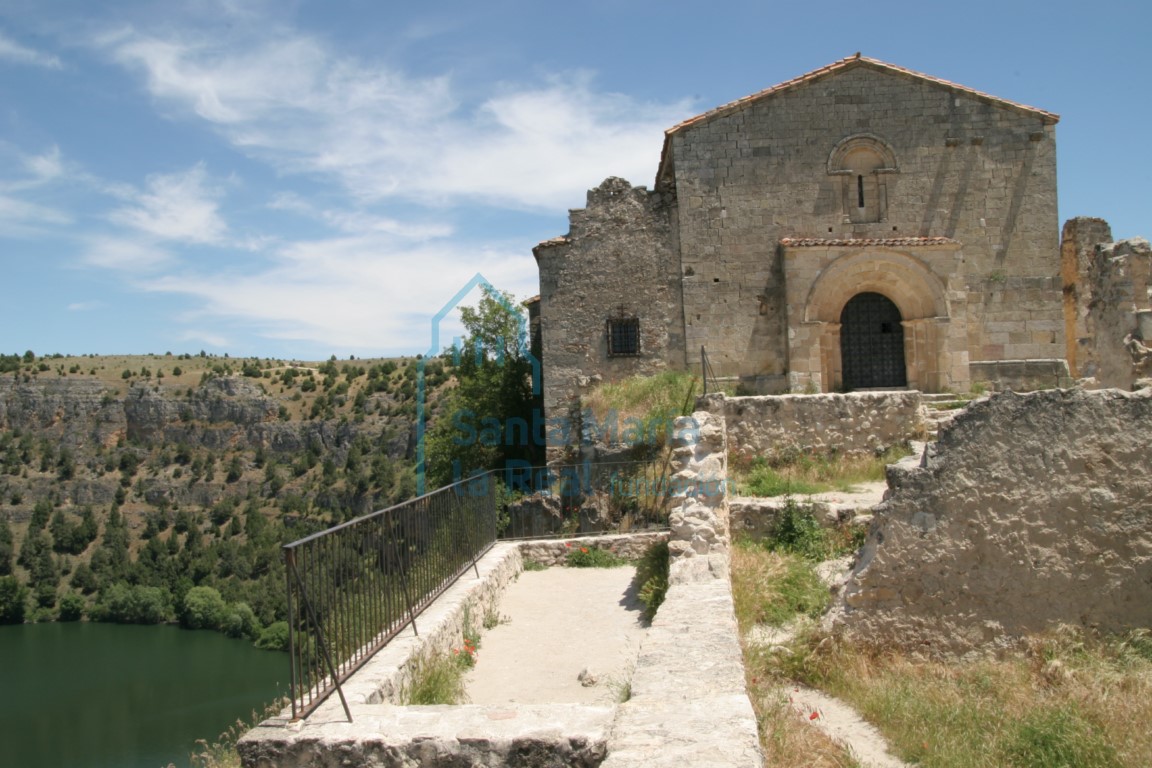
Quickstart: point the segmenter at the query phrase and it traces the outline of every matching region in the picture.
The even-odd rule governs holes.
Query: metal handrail
[[[355,519],[283,546],[287,580],[291,701],[293,720],[307,717],[335,691],[340,696],[347,718],[352,719],[341,685],[405,627],[415,627],[416,616],[471,567],[479,577],[478,560],[496,542],[496,473],[484,473],[388,508]]]

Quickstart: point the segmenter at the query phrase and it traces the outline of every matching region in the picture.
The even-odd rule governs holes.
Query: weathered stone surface
[[[405,706],[376,705],[359,707],[355,722],[312,722],[298,730],[284,720],[267,721],[241,738],[237,746],[244,768],[409,768],[443,766],[458,768],[593,768],[603,763],[614,707],[575,705],[520,705],[513,707],[475,706]]]
[[[876,453],[922,436],[925,428],[920,393],[914,391],[898,392],[866,392],[842,394],[728,397],[722,394],[710,394],[700,399],[698,407],[725,418],[727,434],[727,448],[731,459],[750,460],[757,457],[769,459],[801,455]]]
[[[704,411],[697,411],[690,416],[676,419],[672,449],[671,470],[673,486],[669,517],[671,532],[669,542],[671,583],[687,583],[718,578],[727,580],[730,536],[729,527],[726,436],[723,417]]]
[[[1091,378],[1096,386],[1132,389],[1137,381],[1152,373],[1149,350],[1152,340],[1152,247],[1146,239],[1136,238],[1113,243],[1105,242],[1097,244],[1089,257],[1085,281],[1080,285],[1075,319],[1080,331],[1075,348],[1079,376]]]
[[[573,548],[584,547],[595,547],[609,551],[621,558],[629,560],[638,560],[653,544],[668,539],[668,533],[663,531],[658,532],[578,537],[579,539],[527,541],[519,542],[519,548],[523,558],[547,566],[564,566]]]
[[[631,684],[631,699],[622,704],[610,737],[604,768],[650,768],[659,766],[705,768],[752,768],[763,765],[754,714],[745,691],[743,664],[728,580],[716,579],[672,585],[645,638]]]
[[[1011,644],[1021,637],[1062,622],[1113,631],[1152,626],[1152,462],[1148,440],[1152,430],[1152,392],[1058,390],[1019,395],[1008,392],[970,405],[927,451],[921,468],[901,476],[901,484],[879,508],[866,543],[833,621],[840,630],[856,640],[899,645],[930,654],[957,654]]]
[[[545,409],[551,419],[579,411],[581,390],[599,377],[607,381],[666,368],[701,371],[705,349],[710,373],[758,393],[820,391],[863,386],[873,377],[846,378],[842,344],[857,337],[841,328],[846,303],[862,293],[879,294],[898,308],[898,321],[879,333],[892,333],[891,368],[877,383],[936,391],[969,389],[971,362],[1062,359],[1065,351],[1057,220],[1055,115],[1010,103],[858,55],[698,116],[668,130],[652,193],[612,177],[590,192],[586,209],[572,211],[570,231],[533,249],[540,272],[539,315],[543,338]],[[609,321],[622,316],[638,319],[641,337],[638,354],[607,355]]]

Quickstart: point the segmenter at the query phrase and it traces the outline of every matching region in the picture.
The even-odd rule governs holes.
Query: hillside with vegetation
[[[309,362],[183,354],[178,355],[43,357],[30,353],[0,357],[0,622],[90,619],[151,624],[175,619],[189,627],[209,627],[279,646],[284,625],[284,575],[279,545],[311,532],[413,496],[418,364],[413,358]],[[454,382],[449,359],[434,359],[424,365],[430,414]]]

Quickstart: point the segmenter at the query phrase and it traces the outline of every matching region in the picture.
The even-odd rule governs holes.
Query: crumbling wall
[[[1104,219],[1091,217],[1075,217],[1065,222],[1061,235],[1061,266],[1063,287],[1066,357],[1071,376],[1078,377],[1089,375],[1079,372],[1082,368],[1094,366],[1094,358],[1088,326],[1088,302],[1090,298],[1090,271],[1097,245],[1113,243],[1110,225]]]
[[[540,340],[546,374],[543,387],[544,412],[550,420],[564,419],[579,409],[582,390],[601,380],[615,381],[632,375],[651,375],[667,368],[684,368],[683,311],[672,225],[674,197],[635,187],[621,178],[609,178],[587,194],[587,208],[570,211],[570,233],[539,244],[533,251],[540,273]],[[637,318],[639,330],[639,348],[636,354],[609,355],[606,323],[611,319]],[[556,459],[563,443],[549,430],[549,459]]]
[[[1089,273],[1090,294],[1087,309],[1087,330],[1090,341],[1086,357],[1088,362],[1082,375],[1091,376],[1102,386],[1133,388],[1137,380],[1152,375],[1148,347],[1152,346],[1152,250],[1147,240],[1137,238],[1098,246],[1094,254]]]
[[[879,453],[890,447],[923,437],[925,429],[920,393],[915,391],[900,392],[870,392],[835,394],[729,397],[722,394],[707,395],[699,400],[699,407],[724,418],[727,430],[727,448],[734,460],[748,460],[758,456],[768,459],[798,454],[842,454]]]
[[[896,645],[933,654],[963,654],[982,647],[1013,644],[1018,638],[1063,622],[1113,632],[1152,624],[1152,392],[1054,390],[1024,394],[1005,393],[970,405],[927,451],[919,469],[890,474],[890,497],[878,508],[867,540],[834,615],[834,624],[851,638],[883,645]]]

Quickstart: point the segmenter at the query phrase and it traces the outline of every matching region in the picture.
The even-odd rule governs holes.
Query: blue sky
[[[477,272],[521,298],[537,292],[532,245],[567,231],[567,208],[582,207],[586,190],[611,174],[651,186],[665,128],[693,115],[858,52],[1062,115],[1057,130],[1061,218],[1090,214],[1108,219],[1117,238],[1152,234],[1152,157],[1145,140],[1152,127],[1152,66],[1144,50],[1152,15],[1147,2],[1046,3],[1002,2],[649,2],[645,0],[405,2],[391,0],[122,2],[0,0],[0,352],[85,353],[209,352],[303,359],[421,353],[428,346],[430,318]]]

